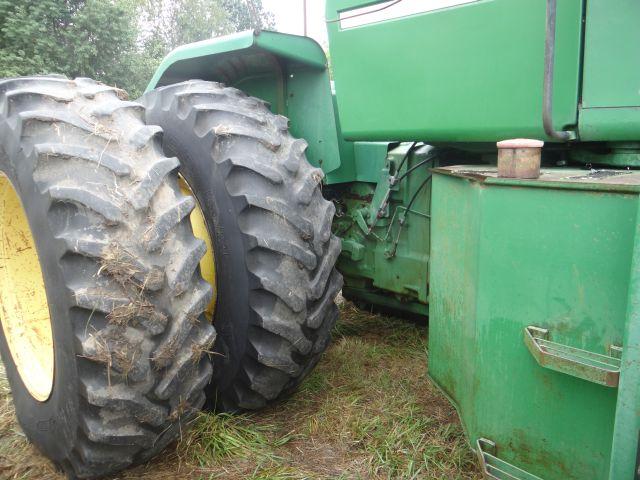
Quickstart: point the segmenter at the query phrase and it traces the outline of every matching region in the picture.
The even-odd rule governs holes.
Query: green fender
[[[353,146],[339,140],[338,127],[335,114],[326,55],[320,45],[311,38],[265,31],[253,30],[182,46],[167,55],[161,63],[148,86],[147,90],[191,79],[198,79],[221,82],[237,88],[271,103],[271,108],[274,112],[288,117],[291,121],[290,129],[294,136],[305,139],[309,144],[306,156],[313,165],[321,167],[330,181],[332,172],[336,172],[341,165],[341,149],[348,158],[352,154]]]

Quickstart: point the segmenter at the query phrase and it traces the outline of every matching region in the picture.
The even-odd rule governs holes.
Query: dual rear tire
[[[151,458],[174,440],[207,400],[217,410],[257,409],[291,392],[311,370],[327,346],[338,314],[334,299],[343,282],[334,267],[341,243],[330,231],[335,207],[321,196],[322,171],[310,166],[304,157],[305,142],[289,136],[286,118],[272,114],[264,102],[217,83],[193,81],[153,90],[136,103],[123,100],[123,92],[87,79],[70,80],[51,76],[0,81],[0,170],[7,199],[15,193],[33,238],[33,250],[46,292],[38,309],[34,298],[21,298],[20,289],[6,287],[24,277],[16,262],[0,263],[1,309],[0,350],[12,391],[18,419],[29,439],[72,477],[88,478],[106,475]],[[199,266],[207,244],[193,235],[188,214],[199,205],[214,252],[216,292],[202,279]],[[25,361],[30,348],[34,356],[42,349],[42,382],[34,382]],[[14,222],[5,215],[0,229],[4,239],[20,237]],[[16,259],[24,253],[10,241],[0,241],[3,252]],[[177,169],[195,194],[195,198],[181,194]],[[215,302],[214,323],[219,335],[203,312]],[[39,328],[48,311],[49,336]]]
[[[339,314],[334,300],[342,285],[342,278],[334,266],[340,251],[340,240],[330,232],[335,206],[323,198],[321,190],[322,170],[312,167],[305,158],[306,141],[292,138],[288,131],[288,119],[271,113],[264,101],[248,96],[239,90],[213,82],[189,81],[151,91],[140,100],[145,104],[147,123],[162,126],[164,152],[181,160],[180,172],[195,193],[212,239],[218,285],[214,322],[218,335],[213,358],[215,377],[207,393],[211,406],[219,410],[257,409],[279,398],[296,387],[317,362],[330,340],[330,332]]]

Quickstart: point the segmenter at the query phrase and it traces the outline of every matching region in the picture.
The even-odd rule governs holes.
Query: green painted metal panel
[[[610,346],[621,345],[624,359],[625,320],[640,187],[640,175],[622,171],[602,179],[583,171],[545,171],[541,180],[520,181],[494,178],[493,168],[437,169],[433,182],[430,279],[430,375],[456,405],[472,445],[484,437],[496,443],[496,454],[500,459],[547,480],[562,479],[608,478],[618,389],[585,380],[584,371],[541,366],[525,344],[525,328],[531,325],[548,330],[553,341],[565,347],[552,351],[561,356],[573,348],[610,357]]]
[[[486,0],[343,30],[337,21],[339,12],[355,7],[380,2],[345,0],[327,0],[328,29],[340,119],[345,137],[354,140],[425,140],[431,142],[454,142],[493,141],[515,137],[545,138],[542,123],[542,98],[545,22],[545,2],[538,0]],[[554,100],[554,127],[559,130],[576,124],[580,70],[583,4],[582,0],[562,0],[558,5]]]
[[[297,137],[305,139],[308,143],[307,155],[314,164],[322,168],[325,174],[333,172],[340,167],[341,159],[333,107],[333,103],[327,70],[323,70],[322,74],[303,68],[287,70],[288,76],[286,84],[287,110],[285,115],[289,117],[291,133]]]
[[[354,149],[355,181],[368,182],[377,183],[380,179],[380,173],[384,167],[387,160],[387,155],[390,144],[385,142],[355,142],[353,145]],[[405,150],[401,150],[403,155]]]
[[[588,0],[586,14],[584,63],[582,100],[582,108],[615,107],[640,107],[640,58],[639,54],[640,38],[640,30],[637,23],[640,18],[640,2],[633,0]]]
[[[580,110],[579,131],[579,136],[582,141],[635,141],[640,140],[640,107],[613,107],[611,108],[589,108]]]
[[[609,479],[632,478],[638,474],[640,432],[640,413],[638,409],[640,405],[640,343],[640,207],[635,228],[635,237],[628,294],[626,326],[623,341],[624,348],[621,359],[621,371],[615,421],[610,472]]]
[[[619,141],[640,140],[640,63],[639,58],[640,30],[637,26],[640,15],[640,3],[634,0],[620,0],[613,2],[605,0],[589,0],[587,4],[586,17],[582,98],[579,119],[579,136],[582,141]]]

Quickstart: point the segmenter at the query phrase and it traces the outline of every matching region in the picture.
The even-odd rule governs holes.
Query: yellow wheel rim
[[[54,353],[51,323],[44,281],[38,256],[27,218],[18,195],[9,180],[0,173],[0,321],[13,361],[22,380],[29,393],[38,401],[48,400],[53,387],[54,373]]]
[[[211,301],[207,307],[205,313],[211,322],[215,311],[217,289],[216,284],[215,260],[213,252],[213,244],[210,237],[202,210],[191,188],[184,178],[180,175],[179,180],[181,191],[186,195],[192,196],[196,201],[196,207],[192,212],[190,216],[190,221],[194,235],[205,242],[207,250],[200,263],[200,268],[202,276],[212,287],[214,293]]]

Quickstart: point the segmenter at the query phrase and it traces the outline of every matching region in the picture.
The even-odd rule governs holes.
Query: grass
[[[232,416],[202,413],[194,422],[193,427],[179,442],[154,461],[121,474],[118,479],[251,479],[255,480],[324,479],[473,479],[481,478],[473,454],[467,445],[455,411],[426,377],[427,342],[426,327],[357,310],[352,304],[345,302],[341,305],[342,319],[335,329],[333,343],[316,369],[291,398],[257,414]],[[47,461],[26,441],[15,421],[6,379],[0,369],[0,478],[21,479],[61,479]]]

